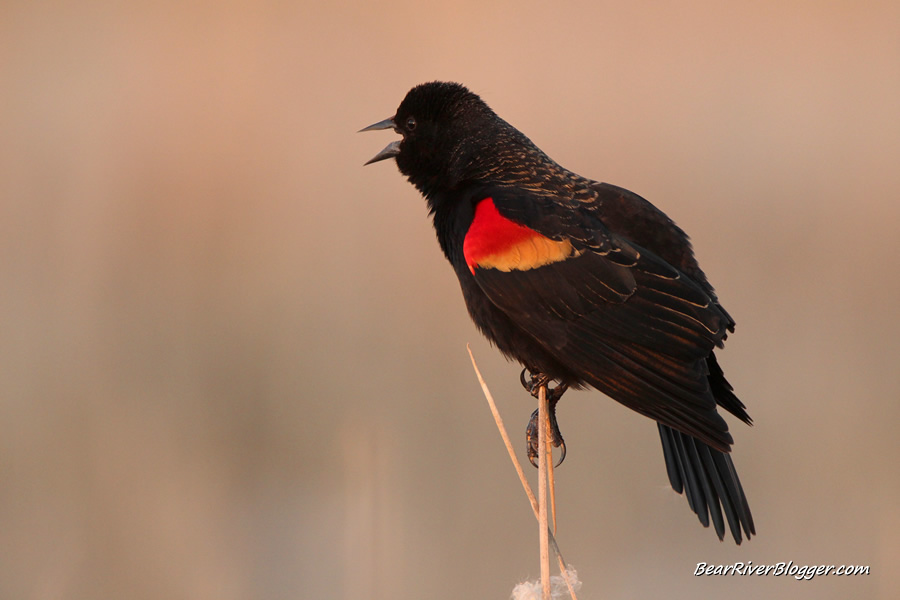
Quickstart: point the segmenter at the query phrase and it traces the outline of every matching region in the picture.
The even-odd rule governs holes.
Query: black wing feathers
[[[718,303],[713,290],[697,265],[684,232],[643,199],[622,189],[597,183],[599,194],[593,202],[566,201],[539,196],[492,195],[495,205],[504,216],[555,240],[569,239],[579,254],[532,270],[503,272],[492,269],[476,269],[473,278],[491,301],[580,378],[620,402],[658,422],[670,482],[675,492],[684,493],[691,508],[705,527],[712,523],[719,538],[724,538],[726,521],[736,542],[755,533],[750,510],[728,452],[733,441],[726,424],[715,408],[719,405],[746,423],[751,420],[723,375],[713,352],[733,329],[735,323]],[[606,227],[607,215],[611,220],[615,234]],[[647,250],[645,243],[666,256]]]
[[[571,240],[579,255],[532,270],[506,272],[478,267],[473,274],[476,282],[495,305],[587,382],[638,412],[694,436],[725,452],[732,442],[725,423],[715,410],[716,400],[709,386],[707,356],[722,340],[732,321],[703,287],[653,253],[609,231],[590,209],[562,207],[545,198],[515,198],[495,192],[492,198],[500,213],[551,238]]]
[[[714,352],[711,352],[706,362],[707,362],[710,373],[708,378],[713,394],[719,405],[746,424],[752,424],[752,419],[746,411],[745,406],[737,397],[733,392],[733,388],[725,378],[723,371],[718,363]]]

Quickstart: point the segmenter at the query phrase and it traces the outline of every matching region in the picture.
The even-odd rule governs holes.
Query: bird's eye
[[[411,116],[407,118],[406,125],[406,130],[411,131],[415,130],[416,126],[416,121],[414,117]]]

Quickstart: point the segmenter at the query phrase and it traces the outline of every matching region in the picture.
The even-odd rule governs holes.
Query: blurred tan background
[[[354,131],[391,115],[410,86],[435,78],[462,81],[561,163],[583,174],[633,189],[657,204],[691,234],[701,263],[739,327],[719,359],[757,424],[750,429],[733,420],[736,462],[755,514],[759,536],[738,548],[701,528],[683,500],[669,490],[656,427],[597,393],[569,393],[559,412],[570,455],[557,474],[562,549],[585,583],[581,598],[895,598],[900,596],[900,441],[900,5],[896,2],[761,2],[729,7],[711,0],[683,3],[404,2],[307,4],[239,2],[3,3],[0,20],[0,599],[506,598],[516,582],[538,576],[536,527],[468,363],[464,345],[470,341],[519,447],[533,403],[518,384],[518,371],[489,348],[468,321],[453,273],[439,252],[423,201],[390,163],[361,167],[395,135]],[[796,581],[787,577],[697,578],[696,563],[789,562],[870,565],[872,575]]]

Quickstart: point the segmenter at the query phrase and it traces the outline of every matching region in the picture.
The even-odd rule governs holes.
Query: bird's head
[[[475,94],[458,83],[432,82],[419,85],[410,90],[393,116],[361,130],[365,131],[392,129],[403,137],[391,143],[365,164],[369,164],[393,157],[402,173],[427,197],[437,190],[453,188],[477,172],[479,164],[492,154],[488,149],[510,135],[505,129],[518,133],[503,121]]]

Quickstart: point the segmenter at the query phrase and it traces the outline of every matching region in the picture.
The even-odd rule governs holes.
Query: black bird
[[[751,418],[725,378],[714,354],[736,323],[722,307],[695,258],[687,235],[666,215],[643,198],[625,189],[587,179],[557,164],[523,134],[495,114],[481,98],[458,83],[431,82],[410,89],[394,116],[361,130],[393,129],[402,136],[365,164],[394,157],[400,170],[426,199],[441,248],[457,273],[468,312],[480,331],[507,357],[519,361],[532,376],[522,381],[533,394],[540,385],[555,380],[559,385],[548,393],[553,409],[566,387],[592,387],[658,423],[669,480],[676,492],[684,494],[704,527],[712,520],[720,541],[724,536],[726,518],[736,544],[756,533],[751,512],[729,453],[733,440],[717,405],[749,425]],[[529,426],[529,457],[535,456],[533,430],[536,415]],[[553,419],[554,444],[563,443]]]

